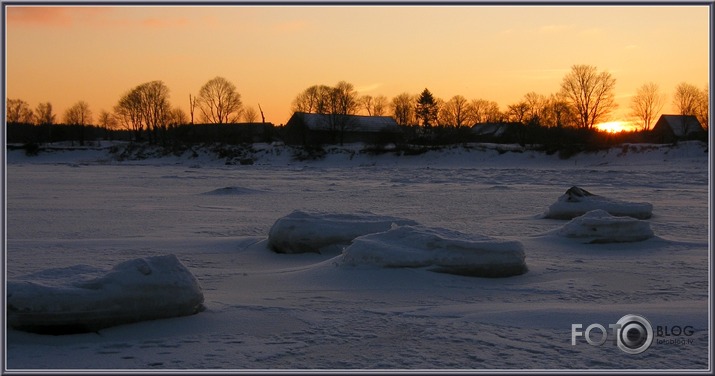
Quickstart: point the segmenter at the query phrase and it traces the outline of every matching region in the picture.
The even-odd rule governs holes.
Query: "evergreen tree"
[[[431,127],[432,123],[436,122],[438,111],[438,107],[436,102],[431,92],[426,88],[420,95],[417,100],[416,108],[416,112],[417,118],[421,120],[424,127]]]

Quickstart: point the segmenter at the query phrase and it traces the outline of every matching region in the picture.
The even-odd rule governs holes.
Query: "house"
[[[521,123],[505,122],[498,123],[479,123],[474,125],[471,129],[475,136],[477,136],[478,140],[485,141],[509,140],[513,138],[519,128],[523,126]]]
[[[330,143],[352,143],[356,142],[375,143],[385,143],[396,142],[402,134],[402,129],[391,116],[382,116],[336,115],[295,112],[284,127],[284,137],[286,143],[291,144],[316,145]]]
[[[661,115],[651,131],[660,142],[672,142],[680,140],[688,140],[706,138],[708,134],[695,116],[689,115]]]

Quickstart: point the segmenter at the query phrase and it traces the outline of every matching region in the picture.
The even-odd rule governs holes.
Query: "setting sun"
[[[601,123],[595,125],[595,128],[599,129],[599,130],[611,133],[616,133],[624,131],[633,131],[634,129],[633,125],[629,122],[623,121],[611,121],[607,122]]]

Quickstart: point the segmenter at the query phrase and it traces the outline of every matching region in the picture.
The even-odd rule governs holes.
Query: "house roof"
[[[388,116],[372,116],[350,115],[345,115],[346,124],[346,130],[356,132],[373,132],[375,133],[385,131],[400,131],[401,129],[394,119]],[[331,130],[331,115],[327,114],[321,114],[297,112],[292,116],[287,125],[296,122],[300,122],[306,127],[311,130]]]
[[[486,136],[499,137],[503,136],[512,125],[511,123],[480,123],[472,126],[472,131],[477,135]]]
[[[656,123],[653,129],[656,130],[662,127],[668,127],[676,137],[681,137],[697,133],[701,133],[705,131],[696,117],[691,115],[661,115],[661,116]]]

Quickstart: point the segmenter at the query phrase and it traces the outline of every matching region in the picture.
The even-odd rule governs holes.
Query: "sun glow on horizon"
[[[595,125],[595,129],[596,128],[602,131],[610,133],[617,133],[625,131],[631,131],[636,130],[634,126],[631,122],[625,121],[611,121],[607,122],[600,123]]]

